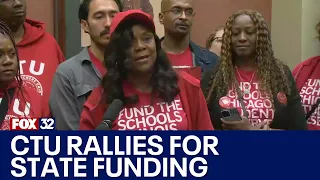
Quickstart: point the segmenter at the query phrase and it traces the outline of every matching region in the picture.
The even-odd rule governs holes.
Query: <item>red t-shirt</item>
[[[124,83],[123,87],[125,95],[137,95],[139,98],[139,103],[132,105],[128,105],[120,112],[118,117],[113,123],[113,130],[188,130],[188,124],[186,114],[183,109],[181,100],[179,95],[175,98],[173,102],[168,104],[168,103],[163,102],[158,99],[154,99],[154,103],[151,105],[151,93],[144,93],[140,92],[133,88],[131,84],[128,83]]]
[[[257,124],[263,121],[267,121],[270,125],[274,117],[274,111],[272,107],[272,103],[269,97],[259,91],[259,82],[258,84],[256,73],[253,72],[255,71],[246,71],[239,69],[238,68],[238,73],[236,69],[235,71],[236,77],[239,83],[240,88],[243,92],[248,86],[250,90],[250,94],[245,94],[245,92],[243,97],[245,106],[248,113],[248,117],[253,126],[254,125]],[[228,93],[227,97],[229,97],[230,101],[230,107],[233,108],[237,108],[241,115],[244,116],[244,114],[237,96],[235,95],[237,94],[235,89],[231,89]]]
[[[194,67],[192,53],[190,48],[188,47],[183,53],[179,54],[175,54],[167,53],[167,55],[172,65],[172,67],[178,71],[184,71],[196,78],[200,80],[201,78],[201,68],[199,67]]]
[[[315,104],[320,97],[320,71],[315,69],[307,81],[305,83],[300,92],[301,100],[303,106],[306,114],[307,113],[311,110],[312,105]],[[308,126],[308,129],[313,130],[320,130],[320,110],[319,105],[318,107],[314,112],[309,118],[307,122]]]
[[[89,48],[88,47],[88,51],[90,58],[91,62],[92,62],[101,74],[103,76],[105,75],[106,71],[106,69],[104,65],[101,60],[100,60],[93,54]]]
[[[192,54],[191,49],[188,47],[183,53],[179,54],[175,54],[167,53],[167,55],[171,63],[173,68],[178,69],[192,68],[194,65],[193,66]]]

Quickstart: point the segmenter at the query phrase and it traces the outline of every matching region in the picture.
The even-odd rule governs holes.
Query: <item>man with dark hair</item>
[[[5,0],[7,1],[0,0],[0,20],[6,23],[9,27],[12,33],[13,38],[17,45],[19,58],[21,79],[23,80],[24,85],[35,89],[41,97],[42,105],[45,106],[43,114],[50,117],[50,110],[48,105],[50,94],[52,80],[57,67],[61,63],[65,60],[60,48],[54,38],[50,34],[45,31],[44,23],[25,18],[27,9],[26,4],[26,0]],[[14,107],[15,114],[21,114],[25,110]]]
[[[126,11],[132,9],[139,9],[149,14],[153,17],[154,17],[153,10],[153,8],[149,0],[121,0],[123,5],[123,11]]]
[[[162,40],[162,47],[167,54],[174,68],[183,70],[195,76],[196,78],[201,79],[202,73],[216,65],[218,61],[218,56],[215,54],[197,45],[190,40],[190,33],[194,16],[196,15],[193,9],[193,0],[162,0],[161,5],[161,13],[159,13],[159,19],[160,23],[164,26],[165,32],[165,36]]]
[[[79,18],[81,26],[85,33],[89,34],[91,42],[90,46],[85,48],[78,54],[60,65],[57,70],[54,78],[50,100],[50,107],[52,114],[56,119],[56,128],[59,130],[75,130],[79,129],[79,121],[83,105],[92,90],[100,84],[103,76],[107,72],[102,62],[104,58],[104,50],[109,42],[110,38],[109,34],[111,22],[115,14],[119,12],[122,8],[120,0],[83,0],[80,5],[79,10]]]

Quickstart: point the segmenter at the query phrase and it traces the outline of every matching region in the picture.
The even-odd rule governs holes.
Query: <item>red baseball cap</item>
[[[110,35],[112,34],[121,23],[129,19],[133,19],[141,21],[142,23],[147,25],[148,27],[152,28],[153,31],[155,31],[155,27],[154,22],[152,16],[140,10],[136,9],[132,10],[128,10],[123,12],[116,13],[116,14],[112,20],[110,28]]]

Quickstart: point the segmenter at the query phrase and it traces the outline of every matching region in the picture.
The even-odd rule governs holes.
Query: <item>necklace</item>
[[[243,89],[243,93],[246,94],[250,94],[251,86],[251,84],[255,75],[256,70],[255,72],[254,70],[254,72],[249,83],[250,84],[244,84]],[[237,66],[236,68],[237,74],[238,74],[241,81],[241,82],[245,83],[244,82],[240,73],[239,72]]]

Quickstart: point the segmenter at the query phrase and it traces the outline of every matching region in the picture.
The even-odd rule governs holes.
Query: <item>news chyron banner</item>
[[[2,145],[0,149],[0,179],[47,179],[108,179],[112,178],[123,179],[139,179],[143,178],[162,179],[174,178],[179,179],[197,179],[224,180],[247,179],[254,180],[269,179],[276,180],[297,179],[302,180],[319,179],[318,173],[320,158],[320,132],[312,131],[297,132],[285,131],[151,131],[55,131],[55,118],[24,119],[11,120],[10,131],[0,131],[0,141]]]

